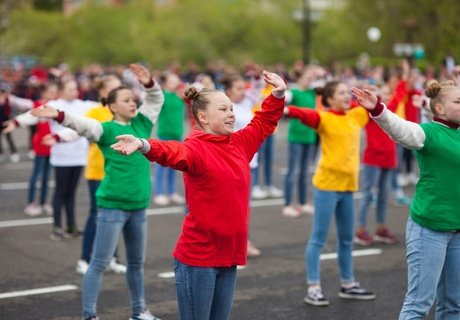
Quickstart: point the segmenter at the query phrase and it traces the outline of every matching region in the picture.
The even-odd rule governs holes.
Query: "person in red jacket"
[[[363,155],[363,198],[361,202],[359,211],[358,222],[354,238],[354,242],[360,245],[367,246],[371,245],[374,241],[392,244],[397,242],[395,235],[390,231],[386,225],[386,220],[388,204],[388,195],[390,187],[390,181],[392,172],[397,166],[397,147],[395,142],[373,121],[369,121],[365,127],[366,133],[366,146]],[[396,109],[399,99],[391,99],[391,90],[386,84],[380,88],[373,87],[372,91],[379,95],[382,102],[386,104],[392,112]],[[376,200],[376,213],[377,227],[373,237],[366,231],[367,220],[369,209],[374,199]],[[378,190],[375,195],[375,190]]]
[[[203,90],[199,92],[193,87],[187,89],[186,96],[192,103],[193,115],[198,125],[183,143],[176,141],[142,140],[130,135],[117,136],[118,141],[112,148],[124,154],[130,154],[139,149],[151,161],[183,171],[187,204],[189,211],[184,220],[182,230],[173,253],[175,260],[174,270],[180,320],[229,319],[236,282],[236,265],[246,265],[247,254],[250,178],[250,170],[249,163],[265,139],[273,133],[283,113],[285,84],[280,76],[264,71],[263,75],[265,82],[273,86],[272,94],[264,100],[261,111],[257,113],[247,127],[234,133],[235,117],[230,99],[223,92],[214,90]]]
[[[48,188],[48,182],[50,171],[50,146],[44,138],[51,134],[49,120],[39,119],[30,115],[30,112],[26,112],[8,121],[6,126],[2,132],[6,134],[12,131],[17,127],[22,126],[37,126],[32,138],[32,146],[35,156],[33,162],[32,173],[29,180],[27,204],[24,210],[25,214],[29,216],[37,216],[43,213],[50,215],[52,214],[52,206],[47,202]],[[56,99],[58,95],[58,89],[55,83],[50,82],[40,85],[40,100],[35,100],[25,99],[10,95],[8,98],[12,106],[18,109],[38,108],[43,105],[48,101]],[[41,185],[39,202],[35,202],[36,187],[36,183],[41,176]]]

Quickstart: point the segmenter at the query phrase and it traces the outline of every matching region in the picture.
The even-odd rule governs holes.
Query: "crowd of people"
[[[14,128],[27,127],[30,131],[30,145],[27,155],[33,163],[24,213],[32,217],[44,214],[54,215],[49,238],[53,241],[82,238],[82,251],[75,270],[83,275],[83,319],[97,319],[96,308],[104,271],[109,270],[126,275],[131,299],[131,320],[159,319],[149,312],[144,299],[143,265],[146,245],[146,207],[184,204],[185,214],[182,230],[173,253],[180,319],[229,319],[236,282],[236,266],[246,264],[247,258],[262,255],[250,236],[250,199],[285,198],[280,214],[287,218],[309,217],[313,221],[305,251],[306,289],[305,303],[315,306],[326,306],[330,303],[321,286],[320,257],[333,216],[336,220],[340,285],[339,298],[371,301],[378,295],[361,286],[354,276],[352,254],[353,244],[368,246],[378,243],[394,244],[400,241],[386,224],[388,204],[411,207],[406,236],[408,271],[408,290],[399,319],[409,319],[426,316],[434,302],[440,318],[460,314],[460,299],[450,280],[460,281],[460,275],[455,266],[459,260],[460,222],[455,212],[455,194],[460,192],[459,179],[452,179],[459,156],[460,92],[456,84],[460,82],[458,68],[442,69],[438,75],[428,68],[424,74],[405,60],[391,68],[364,66],[357,68],[334,66],[330,68],[297,62],[289,69],[280,64],[266,69],[250,61],[241,68],[211,63],[202,71],[193,64],[183,73],[177,64],[156,72],[141,65],[103,67],[95,64],[72,73],[65,64],[54,68],[38,66],[30,70],[15,67],[5,68],[0,76],[0,126],[10,148],[10,162],[18,162],[20,157],[14,141]],[[273,175],[278,123],[284,114],[288,122],[287,170],[282,187],[275,185]],[[79,228],[75,216],[76,192],[83,170],[88,185],[90,208],[83,230]],[[121,232],[125,237],[126,265],[122,264],[117,248]],[[56,184],[52,201],[48,201],[48,181],[52,167],[54,171]],[[376,214],[375,232],[370,232],[367,215],[373,206]],[[176,185],[176,171],[182,171],[185,195],[180,194]],[[413,200],[405,194],[408,185],[417,184]],[[354,194],[363,191],[359,209],[354,210]],[[117,190],[130,183],[131,191],[122,195]],[[40,197],[36,200],[36,181],[41,180]],[[203,282],[212,283],[212,290],[200,286]],[[149,161],[156,163],[152,176]],[[0,160],[6,161],[0,144]],[[63,207],[66,214],[65,229],[62,218]],[[230,197],[233,203],[221,203]]]

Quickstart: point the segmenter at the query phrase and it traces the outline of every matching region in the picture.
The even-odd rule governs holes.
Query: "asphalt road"
[[[231,319],[245,320],[288,319],[373,319],[397,319],[406,289],[406,270],[404,240],[395,245],[380,245],[367,248],[356,246],[354,263],[357,280],[365,287],[377,292],[377,300],[368,302],[345,301],[338,298],[339,280],[337,261],[332,254],[336,252],[335,224],[331,228],[328,242],[324,250],[321,273],[323,289],[331,302],[330,307],[312,307],[302,302],[306,291],[304,253],[311,226],[311,217],[289,219],[281,216],[282,199],[269,199],[253,202],[251,225],[251,239],[262,251],[262,256],[249,260],[247,267],[238,271],[238,279]],[[28,218],[23,212],[26,200],[27,184],[33,162],[26,158],[25,138],[26,132],[22,129],[14,133],[20,148],[22,159],[19,163],[0,162],[0,320],[25,320],[48,319],[61,320],[80,319],[81,276],[75,272],[75,266],[80,254],[81,240],[76,239],[53,243],[48,237],[51,227],[51,216]],[[177,308],[173,278],[169,277],[172,270],[171,251],[179,232],[183,215],[181,207],[173,206],[162,208],[149,208],[149,230],[145,269],[146,299],[152,313],[163,319],[177,319]],[[130,315],[128,292],[124,276],[106,273],[104,279],[98,306],[98,316],[102,319],[128,319]],[[286,124],[282,122],[276,139],[275,184],[281,188],[286,165]],[[388,219],[389,227],[403,240],[408,209],[390,205]],[[83,226],[88,210],[88,193],[86,183],[82,177],[79,186],[77,200],[77,218],[79,225]],[[369,218],[371,231],[375,226],[374,213]],[[123,257],[124,249],[121,244],[120,248]]]

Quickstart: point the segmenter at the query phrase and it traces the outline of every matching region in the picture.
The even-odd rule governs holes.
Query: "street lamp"
[[[380,39],[381,35],[381,32],[379,28],[377,27],[372,27],[367,30],[367,35],[368,39],[372,42],[376,42]]]
[[[302,29],[302,52],[303,60],[305,64],[309,64],[310,60],[310,54],[311,32],[311,18],[310,11],[311,13],[310,5],[310,1],[308,0],[302,0],[303,5],[302,10],[303,10]]]
[[[301,29],[302,33],[302,59],[305,64],[308,64],[310,61],[310,56],[311,34],[311,11],[310,0],[302,0],[302,7],[293,11],[292,16],[295,21],[300,22]]]

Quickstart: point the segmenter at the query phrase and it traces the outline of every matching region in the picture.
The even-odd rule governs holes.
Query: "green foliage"
[[[425,46],[425,58],[438,64],[447,53],[455,54],[458,62],[460,58],[460,45],[458,31],[460,26],[458,1],[454,0],[354,0],[348,0],[343,8],[329,13],[319,22],[314,31],[313,39],[315,55],[324,63],[330,63],[335,59],[345,59],[351,56],[357,57],[360,52],[366,52],[371,55],[384,56],[390,58],[395,57],[393,50],[393,45],[398,42],[419,43]],[[376,44],[372,43],[367,39],[366,32],[372,25],[380,28],[382,35],[381,39]]]
[[[119,6],[103,6],[100,1],[85,1],[86,5],[69,17],[64,17],[56,11],[34,11],[26,0],[16,2],[24,4],[10,12],[8,29],[0,34],[0,46],[2,53],[36,55],[43,63],[54,64],[65,61],[74,66],[95,62],[110,64],[137,61],[147,62],[156,67],[163,67],[173,62],[185,63],[193,61],[203,65],[208,61],[222,59],[238,65],[246,60],[253,60],[263,64],[282,62],[289,64],[302,56],[301,24],[294,21],[292,14],[294,9],[299,9],[303,3],[298,0],[182,0],[170,5],[155,5],[153,0],[130,0]],[[312,23],[312,58],[321,63],[329,64],[335,61],[355,61],[361,52],[367,52],[374,61],[391,61],[396,58],[393,52],[393,44],[397,42],[410,42],[424,44],[426,61],[417,62],[424,64],[428,61],[440,62],[447,53],[460,54],[458,9],[457,0],[344,0],[346,5],[325,11],[322,20]],[[376,43],[372,43],[367,39],[366,32],[372,25],[380,28],[383,37]],[[36,4],[47,6],[58,3],[58,0],[44,1],[36,0]]]
[[[281,4],[274,1],[262,1],[240,0],[236,1],[208,0],[204,6],[202,0],[184,0],[175,5],[152,5],[152,1],[139,0],[128,2],[124,5],[115,7],[98,5],[91,1],[85,6],[68,18],[51,12],[33,11],[29,9],[14,11],[10,17],[10,25],[5,35],[6,53],[13,54],[32,54],[38,56],[45,63],[52,64],[65,61],[74,66],[95,62],[107,64],[126,63],[133,61],[145,61],[156,67],[163,67],[173,62],[187,63],[191,60],[203,65],[210,60],[224,59],[232,63],[238,64],[248,59],[267,64],[278,62],[291,63],[300,56],[300,29],[291,16],[292,9],[291,0]]]

